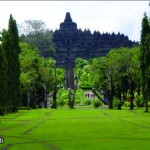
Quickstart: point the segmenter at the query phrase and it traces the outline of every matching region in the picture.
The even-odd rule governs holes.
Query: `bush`
[[[65,100],[63,99],[58,99],[58,103],[57,104],[62,107],[66,104]]]
[[[91,105],[91,103],[92,103],[90,99],[86,99],[84,102],[84,105],[89,106],[87,105]]]
[[[62,106],[66,104],[69,105],[68,104],[68,95],[69,91],[64,89],[59,89],[58,92],[57,97],[58,105]],[[75,104],[79,104],[83,102],[82,101],[86,98],[84,94],[83,90],[79,89],[77,89],[75,99]],[[73,94],[73,89],[72,92]],[[63,104],[64,102],[65,104]]]
[[[148,107],[150,107],[150,102],[148,102]]]
[[[75,104],[80,104],[80,100],[79,99],[75,99]]]
[[[125,103],[124,101],[124,106],[126,107],[130,107],[130,102],[126,101]]]
[[[4,112],[5,113],[4,107],[0,106],[0,116],[4,116]]]
[[[102,102],[100,100],[96,99],[93,101],[94,108],[98,108],[98,107],[102,106]]]
[[[84,103],[84,101],[86,98],[86,97],[83,90],[81,89],[77,89],[76,94],[76,96],[75,100],[76,98],[75,102],[76,104],[80,104],[79,103],[80,100],[80,103]],[[79,102],[76,103],[77,100]]]
[[[57,95],[57,100],[60,101],[58,100],[63,101],[61,100],[67,101],[68,99],[68,90],[60,89],[59,88]]]
[[[143,97],[139,96],[141,97],[136,97],[134,101],[135,101],[137,107],[144,107],[144,101]]]
[[[115,98],[113,101],[113,108],[118,108],[118,106],[121,102],[120,103],[120,99]]]
[[[135,101],[133,101],[133,106],[136,107],[137,107],[137,105]]]

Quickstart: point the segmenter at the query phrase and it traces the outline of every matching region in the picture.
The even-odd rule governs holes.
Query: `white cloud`
[[[10,16],[10,12],[16,20],[19,25],[25,20],[32,19],[36,19],[41,20],[45,22],[48,28],[55,30],[57,28],[59,28],[59,24],[64,21],[65,13],[68,11],[70,11],[73,21],[77,23],[78,27],[82,29],[88,28],[92,31],[97,30],[101,32],[108,32],[112,33],[114,31],[115,33],[119,32],[129,36],[130,39],[138,41],[140,40],[141,22],[145,10],[150,17],[150,10],[148,5],[149,1],[0,1],[0,30],[7,28],[8,24],[9,14]]]

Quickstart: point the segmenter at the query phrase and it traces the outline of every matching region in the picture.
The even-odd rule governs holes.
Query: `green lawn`
[[[5,150],[7,149],[12,150],[101,150],[113,150],[143,150],[150,149],[150,113],[144,113],[144,109],[137,109],[130,111],[124,108],[123,110],[94,109],[90,108],[77,108],[73,110],[67,109],[61,109],[53,110],[49,109],[27,110],[22,110],[17,113],[4,116],[5,117],[0,116],[0,137],[4,137],[4,144],[0,144],[0,149]]]

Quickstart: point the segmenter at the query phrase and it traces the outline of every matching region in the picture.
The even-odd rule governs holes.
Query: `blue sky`
[[[150,18],[150,12],[149,1],[0,1],[0,30],[7,29],[9,17],[11,13],[16,20],[20,25],[26,20],[32,19],[37,20],[41,20],[46,23],[47,28],[54,30],[59,28],[59,24],[64,21],[64,19],[66,12],[70,12],[72,17],[73,21],[77,23],[78,28],[85,29],[90,29],[92,33],[94,30],[102,32],[107,32],[112,33],[113,31],[116,33],[120,32],[128,36],[130,40],[140,41],[141,24],[141,20],[145,11]]]

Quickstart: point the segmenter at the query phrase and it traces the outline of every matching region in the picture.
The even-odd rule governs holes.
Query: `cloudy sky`
[[[149,0],[146,1],[0,1],[0,31],[5,28],[6,30],[8,25],[9,16],[11,13],[16,20],[18,24],[22,24],[26,20],[41,20],[46,23],[47,28],[54,30],[59,28],[59,24],[64,21],[65,16],[66,12],[70,12],[72,17],[73,21],[77,23],[78,28],[85,29],[90,29],[92,33],[94,30],[102,32],[107,32],[112,33],[113,31],[116,33],[120,32],[128,36],[130,40],[140,41],[141,24],[141,20],[145,11],[150,18],[150,13]]]

